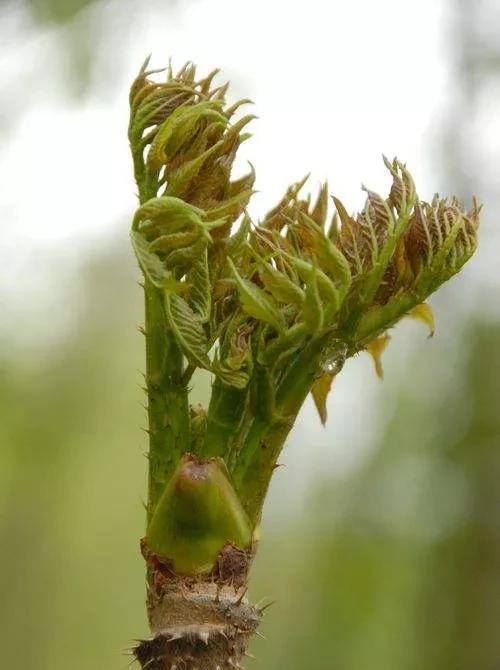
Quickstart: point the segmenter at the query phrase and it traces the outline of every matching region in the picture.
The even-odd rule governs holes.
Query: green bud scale
[[[149,550],[171,564],[172,570],[179,575],[197,575],[211,572],[223,547],[229,543],[242,550],[250,549],[252,542],[252,532],[249,521],[230,482],[224,461],[216,458],[200,460],[190,454],[185,454],[171,478],[157,504],[147,529],[146,542]]]

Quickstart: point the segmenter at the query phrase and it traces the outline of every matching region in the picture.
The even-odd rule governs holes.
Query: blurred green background
[[[1,250],[2,310],[0,317],[0,611],[1,667],[46,670],[127,667],[126,647],[145,633],[143,563],[137,548],[144,522],[145,449],[142,339],[135,328],[143,320],[139,278],[128,244],[128,217],[135,203],[125,140],[127,81],[155,34],[152,25],[178,26],[175,41],[188,42],[197,11],[213,13],[213,23],[201,27],[217,42],[217,19],[228,3],[170,2],[145,4],[123,0],[23,0],[0,5],[0,24],[5,46],[0,69],[4,103],[0,115],[3,238]],[[437,62],[421,66],[446,89],[443,106],[429,117],[429,126],[413,159],[422,174],[430,164],[435,185],[468,197],[474,191],[487,203],[479,253],[464,273],[431,301],[439,324],[433,341],[413,323],[401,323],[386,354],[384,384],[376,381],[368,357],[351,360],[331,393],[329,426],[322,430],[309,402],[304,409],[276,476],[262,530],[262,544],[251,582],[251,597],[275,599],[253,649],[261,668],[296,670],[495,670],[500,668],[500,317],[498,298],[498,160],[500,153],[500,52],[494,37],[500,26],[500,13],[494,2],[451,0],[419,7],[421,27],[434,23]],[[63,145],[65,116],[79,109],[83,118],[117,109],[119,148],[105,142],[90,139],[92,159],[82,153],[75,124],[75,152],[46,173],[43,153]],[[244,91],[248,62],[236,52],[209,52],[206,68],[221,64],[231,75],[237,92]],[[378,11],[386,35],[405,29],[390,0],[383,0]],[[317,23],[321,4],[313,1],[306,17],[301,3],[283,4],[308,30]],[[267,28],[290,49],[303,35],[283,32],[277,9]],[[107,186],[97,194],[90,175],[100,162],[109,165]],[[332,2],[328,10],[337,24],[351,26],[342,3]],[[329,64],[327,43],[319,52],[325,72],[349,69],[349,62]],[[52,120],[46,145],[34,110]],[[92,233],[71,223],[83,211]],[[353,22],[359,21],[370,3],[359,1]],[[60,188],[67,170],[71,181],[70,198]],[[412,82],[392,81],[392,97]],[[392,105],[387,88],[380,91],[380,104]],[[195,396],[206,399],[207,388],[199,383]],[[263,63],[257,76],[276,76]],[[328,159],[342,164],[348,158],[341,152]],[[229,24],[242,29],[239,16],[228,17]],[[362,163],[355,166],[358,180],[364,176]],[[249,14],[267,11],[258,2]],[[377,39],[364,47],[368,59]],[[370,106],[359,117],[370,123]],[[402,3],[410,14],[417,3]],[[279,172],[280,155],[271,157]],[[410,120],[403,132],[414,133]]]

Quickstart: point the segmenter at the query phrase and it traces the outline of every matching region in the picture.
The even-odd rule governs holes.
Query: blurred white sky
[[[52,264],[66,268],[66,282],[71,285],[74,260],[118,233],[128,236],[128,223],[136,204],[126,136],[128,87],[145,56],[152,51],[154,66],[164,66],[171,55],[177,67],[190,58],[204,73],[218,66],[233,83],[231,98],[251,97],[259,119],[253,123],[254,138],[244,145],[238,168],[244,170],[247,159],[256,167],[258,192],[250,209],[256,217],[277,200],[288,184],[311,171],[310,189],[327,177],[331,189],[354,210],[362,205],[361,182],[383,192],[390,184],[381,160],[381,152],[408,162],[422,197],[430,198],[437,173],[429,161],[429,151],[446,110],[452,85],[445,38],[448,4],[443,0],[339,0],[279,1],[190,0],[168,8],[158,2],[140,3],[140,10],[127,14],[128,3],[112,0],[87,11],[98,12],[106,48],[98,53],[97,83],[85,100],[66,100],[61,81],[67,67],[56,40],[58,28],[33,29],[21,12],[11,14],[0,59],[0,86],[28,98],[1,139],[0,164],[2,238],[0,276],[4,300],[36,309],[49,322],[55,318],[50,297],[60,279],[51,275]],[[301,500],[307,483],[302,470],[311,461],[341,470],[361,458],[367,427],[375,425],[373,403],[367,403],[378,383],[371,371],[368,359],[351,361],[338,386],[331,412],[333,429],[322,430],[309,405],[298,424],[286,456],[288,474],[276,483],[277,496],[283,484]],[[106,85],[110,62],[121,62],[112,84]],[[308,440],[311,451],[293,448],[293,443]],[[344,416],[354,417],[347,428],[339,427]],[[86,23],[90,17],[85,13],[74,21]],[[399,363],[407,355],[401,348]]]
[[[442,2],[427,0],[417,3],[392,0],[342,2],[253,2],[249,9],[231,0],[208,0],[180,2],[175,10],[160,12],[154,3],[149,10],[146,2],[133,27],[133,39],[120,56],[123,66],[111,88],[115,94],[111,98],[100,89],[85,102],[66,105],[58,81],[66,65],[54,39],[55,29],[28,32],[23,41],[11,41],[0,62],[2,84],[28,82],[31,104],[20,114],[3,143],[0,159],[2,191],[1,216],[9,238],[25,249],[66,245],[81,237],[98,239],[128,220],[135,203],[126,136],[128,86],[147,52],[153,52],[153,65],[162,66],[171,55],[178,66],[192,58],[203,72],[221,66],[224,77],[233,80],[232,97],[252,97],[259,120],[253,123],[254,139],[245,146],[240,160],[251,159],[257,168],[259,193],[251,207],[256,215],[277,199],[288,183],[311,171],[311,188],[327,176],[333,190],[355,206],[361,205],[360,181],[381,189],[388,183],[380,158],[381,152],[407,160],[425,193],[433,179],[424,165],[426,134],[442,108],[446,92],[446,66],[441,44]],[[112,38],[114,24],[124,21],[118,0],[87,11],[101,13]],[[120,44],[109,42],[114,52]]]

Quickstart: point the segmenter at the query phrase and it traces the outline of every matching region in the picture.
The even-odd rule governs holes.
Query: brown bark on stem
[[[248,572],[254,551],[245,552],[229,544],[220,552],[216,568],[209,574],[193,577],[177,576],[165,561],[152,554],[143,541],[142,549],[150,571],[148,599],[148,615],[152,637],[141,641],[133,651],[143,670],[233,670],[240,667],[251,637],[256,631],[261,619],[261,610],[249,603],[246,596]]]

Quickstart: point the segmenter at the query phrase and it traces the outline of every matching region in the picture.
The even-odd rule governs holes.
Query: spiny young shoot
[[[425,321],[433,333],[434,320],[425,299],[462,268],[476,248],[480,209],[476,199],[467,211],[456,198],[433,197],[429,203],[419,199],[411,174],[402,162],[383,158],[391,182],[386,197],[367,189],[363,211],[352,215],[337,196],[331,199],[325,182],[315,198],[303,195],[305,179],[290,186],[279,203],[258,222],[251,221],[246,208],[254,191],[255,173],[253,167],[242,177],[231,179],[232,167],[240,144],[250,137],[246,127],[255,116],[241,111],[249,100],[226,104],[227,84],[215,86],[216,70],[200,80],[191,62],[175,74],[169,66],[165,76],[153,78],[147,61],[131,87],[129,137],[140,202],[132,222],[131,240],[144,277],[146,353],[149,433],[148,529],[141,546],[148,566],[148,608],[152,638],[139,643],[135,654],[143,668],[209,670],[238,667],[262,614],[245,598],[247,574],[257,547],[257,532],[266,492],[284,442],[308,393],[312,394],[323,424],[326,420],[326,402],[333,380],[349,357],[365,349],[374,357],[377,373],[381,374],[380,356],[389,339],[388,331],[405,315]],[[189,405],[189,384],[197,368],[212,373],[211,396],[207,408]]]

